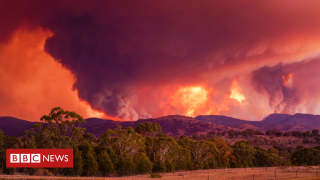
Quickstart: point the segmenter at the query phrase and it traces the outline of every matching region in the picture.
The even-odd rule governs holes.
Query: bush
[[[26,174],[30,175],[34,175],[36,173],[37,169],[38,168],[26,168],[25,171]]]
[[[276,136],[278,137],[282,136],[283,133],[281,132],[276,132]]]
[[[44,169],[41,168],[37,169],[35,173],[34,174],[34,175],[39,176],[45,176],[43,175],[48,176],[54,176],[52,172],[51,173],[48,169]]]
[[[254,134],[257,135],[264,135],[266,134],[260,131],[255,131]]]
[[[9,174],[12,175],[16,172],[16,168],[3,168],[2,172],[5,174]]]
[[[162,175],[158,173],[153,173],[152,175],[151,173],[151,178],[162,178]]]

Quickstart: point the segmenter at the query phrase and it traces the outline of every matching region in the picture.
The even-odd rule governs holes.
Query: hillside
[[[130,127],[136,128],[139,123],[144,123],[148,121],[152,123],[160,123],[163,132],[172,136],[178,136],[183,135],[190,136],[196,133],[199,134],[205,134],[212,131],[220,132],[232,130],[241,131],[248,129],[252,129],[264,132],[269,129],[277,129],[281,131],[302,131],[300,132],[311,131],[314,129],[320,128],[320,115],[302,114],[289,115],[287,114],[271,114],[261,121],[248,121],[220,115],[202,115],[195,118],[177,115],[172,115],[155,118],[143,119],[136,121],[117,121],[95,118],[90,118],[86,119],[87,123],[84,127],[88,133],[91,133],[99,136],[104,133],[108,129],[113,129],[119,125],[123,127],[123,128]],[[35,122],[31,122],[11,117],[0,117],[0,127],[6,135],[17,136],[20,128],[22,134],[24,130],[32,127]]]
[[[82,127],[87,128],[94,126],[103,124],[113,122],[113,120],[104,119],[96,118],[89,118],[87,119],[86,120],[87,124],[84,126]]]
[[[234,127],[237,128],[239,130],[243,131],[244,130],[251,129],[256,130],[260,130],[260,128],[249,124],[242,124]]]
[[[219,125],[207,122],[200,121],[190,117],[181,116],[177,115],[169,115],[171,116],[166,116],[158,118],[152,118],[135,121],[127,121],[123,122],[119,121],[114,121],[100,125],[89,127],[86,132],[94,134],[98,136],[102,135],[107,129],[115,129],[119,124],[122,128],[131,127],[136,128],[139,123],[151,122],[152,123],[159,123],[162,129],[162,132],[171,136],[179,136],[183,135],[190,136],[196,133],[201,134],[205,134],[211,131],[216,131],[216,132],[220,131],[239,130],[231,126]]]
[[[279,122],[279,124],[305,124],[310,125],[315,127],[320,128],[320,115],[304,114],[303,114],[298,113],[291,116]]]
[[[25,129],[29,129],[33,127],[33,124],[38,123],[40,122],[32,122],[12,117],[4,116],[5,117],[0,117],[0,128],[3,132],[5,135],[14,136],[18,136],[19,134],[19,129],[21,133],[22,134],[23,134]],[[108,120],[96,118],[89,118],[85,120],[87,121],[87,123],[84,127],[83,125],[84,128],[89,128],[89,127],[110,122],[112,122],[112,120]]]
[[[281,121],[292,116],[293,115],[287,114],[283,114],[273,113],[275,114],[271,114],[264,118],[262,121],[269,124],[277,124]]]
[[[221,115],[201,115],[194,118],[201,121],[210,122],[216,124],[222,125],[237,126],[243,124],[248,124],[259,127],[268,124],[267,122],[257,121],[252,121],[242,120],[234,118]]]
[[[277,129],[281,131],[302,131],[300,132],[310,131],[310,132],[314,129],[318,129],[317,127],[304,124],[269,124],[271,125],[266,125],[259,128],[261,132],[262,130],[263,132],[267,131],[269,129]]]
[[[4,116],[5,117],[0,117],[0,127],[5,135],[13,136],[17,136],[19,135],[19,129],[22,134],[26,128],[27,129],[32,128],[32,127],[35,122],[31,122],[12,117]]]
[[[223,125],[227,125],[231,126],[236,127],[240,125],[246,124],[261,128],[261,130],[263,130],[267,128],[277,128],[277,126],[275,125],[284,125],[282,126],[278,126],[284,131],[298,130],[301,131],[309,131],[313,129],[320,128],[320,115],[304,114],[302,114],[298,113],[293,115],[285,114],[271,114],[269,115],[261,121],[252,121],[242,120],[225,116],[219,115],[201,115],[196,117],[195,119],[202,121],[209,122],[216,124]],[[294,126],[292,125],[297,125],[300,124],[301,126]]]

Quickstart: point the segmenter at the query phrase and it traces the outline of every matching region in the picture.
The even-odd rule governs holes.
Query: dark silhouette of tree
[[[82,158],[81,153],[75,143],[73,145],[73,175],[78,176],[82,174],[83,170],[83,162]]]
[[[83,169],[83,174],[87,176],[91,176],[96,175],[96,174],[98,170],[98,164],[95,157],[95,154],[92,148],[89,143],[90,142],[85,142],[84,146],[82,147],[82,151]]]
[[[145,153],[141,153],[139,156],[137,164],[136,172],[143,174],[147,173],[151,173],[152,171],[153,164],[146,155]]]
[[[314,129],[313,131],[312,129],[312,135],[314,136],[318,136],[319,134],[319,130],[318,129]]]
[[[109,176],[114,170],[114,166],[111,159],[106,151],[102,151],[102,152],[99,156],[98,160],[99,170],[103,175],[103,176],[107,175]]]
[[[255,165],[255,161],[254,154],[256,153],[256,149],[252,147],[252,145],[250,141],[237,141],[232,147],[233,151],[233,155],[237,158],[237,163],[239,167],[251,167]]]
[[[302,148],[302,149],[295,151],[291,157],[291,160],[293,164],[298,165],[319,165],[320,163],[320,150],[315,148]]]

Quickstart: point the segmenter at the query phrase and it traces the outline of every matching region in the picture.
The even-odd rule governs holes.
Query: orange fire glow
[[[242,103],[245,99],[244,95],[241,94],[241,88],[238,83],[237,81],[233,81],[232,85],[230,91],[231,89],[231,93],[229,97],[232,99],[233,99],[237,100],[242,106]]]
[[[181,88],[177,91],[173,97],[173,100],[172,105],[173,103],[176,107],[177,106],[181,105],[185,110],[185,115],[190,116],[194,116],[195,111],[205,104],[207,100],[208,91],[202,87],[198,86],[194,86],[196,87],[185,87]]]
[[[50,37],[53,33],[39,29],[33,32],[21,29],[14,33],[11,40],[6,44],[0,44],[0,100],[1,107],[0,112],[0,116],[11,116],[31,121],[39,121],[42,115],[48,114],[53,107],[59,106],[66,110],[74,111],[86,118],[91,117],[107,117],[102,113],[94,110],[85,102],[78,99],[77,91],[72,91],[72,86],[75,80],[71,72],[62,67],[62,66],[44,51],[44,45],[46,38]]]
[[[231,110],[231,106],[241,108],[246,105],[246,97],[242,94],[242,90],[238,82],[235,79],[230,86],[230,93],[222,95],[217,93],[211,88],[207,88],[201,86],[183,87],[178,88],[174,94],[171,98],[170,104],[174,107],[168,110],[166,110],[164,115],[168,115],[173,113],[177,111],[187,116],[191,116],[204,115],[214,114],[218,115],[222,113],[225,113]],[[215,101],[208,99],[215,96],[223,96],[222,102],[217,105]],[[175,111],[171,110],[174,109]]]
[[[230,95],[225,94],[222,103],[219,105],[218,110],[218,114],[222,111],[224,111],[225,112],[230,110],[230,104],[233,104],[238,106],[241,108],[245,105],[244,103],[246,99],[244,95],[242,94],[242,90],[239,84],[236,80],[233,80],[232,84],[230,88],[230,92],[231,91]]]

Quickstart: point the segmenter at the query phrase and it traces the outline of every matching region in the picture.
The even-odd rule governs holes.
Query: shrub
[[[35,173],[34,174],[34,175],[39,176],[44,176],[42,175],[49,176],[54,176],[52,172],[48,171],[48,169],[44,169],[41,168],[37,169]]]
[[[151,173],[151,178],[162,178],[162,175],[158,173],[153,173],[152,175]]]

